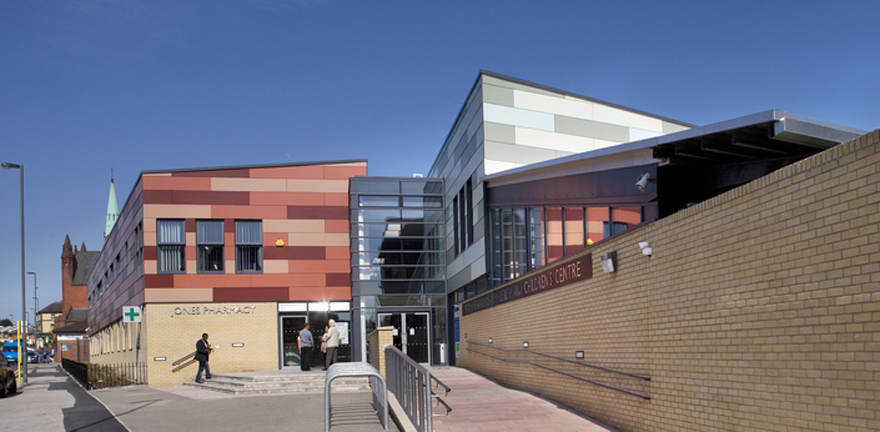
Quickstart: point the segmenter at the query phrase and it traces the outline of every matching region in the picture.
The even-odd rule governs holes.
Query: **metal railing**
[[[434,382],[446,389],[446,395],[451,389],[437,379],[432,377],[429,371],[393,346],[387,346],[385,350],[386,356],[387,379],[389,387],[389,391],[393,393],[415,428],[421,432],[432,432],[433,428],[432,416],[433,417],[432,401],[436,401],[445,407],[447,416],[451,409],[440,397],[431,390]]]
[[[139,385],[147,383],[147,365],[143,362],[101,364],[89,363],[82,363],[67,359],[62,359],[62,367],[76,380],[87,389],[118,387],[132,385]]]
[[[186,355],[173,362],[171,366],[177,366],[172,369],[172,373],[175,373],[179,371],[196,362],[195,357],[196,351],[194,351]]]
[[[433,384],[432,383],[431,397],[444,407],[446,411],[445,414],[447,417],[452,410],[452,408],[433,390],[439,386],[443,387],[445,390],[444,396],[447,396],[452,389],[433,375],[429,375]],[[432,414],[432,417],[441,416],[440,414]]]
[[[325,423],[325,432],[330,432],[332,410],[331,397],[331,385],[333,380],[342,377],[369,377],[372,391],[372,407],[377,412],[385,430],[389,430],[387,388],[386,381],[377,369],[368,363],[364,362],[352,362],[350,363],[337,363],[330,366],[327,370],[325,377],[324,393]]]
[[[594,379],[588,379],[550,367],[546,365],[527,360],[513,359],[493,355],[470,348],[471,345],[487,348],[502,352],[506,355],[512,353],[536,356],[583,367],[606,373],[625,377],[644,382],[650,380],[650,378],[606,368],[542,353],[527,349],[506,349],[480,343],[468,341],[467,351],[505,362],[510,363],[526,364],[552,372],[577,380],[607,389],[643,399],[644,400],[651,400],[650,396],[646,396],[629,390],[619,388],[599,382]]]

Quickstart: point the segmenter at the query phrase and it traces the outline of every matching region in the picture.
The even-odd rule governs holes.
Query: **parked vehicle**
[[[17,393],[17,388],[16,373],[14,367],[11,365],[15,364],[4,358],[0,363],[0,381],[2,381],[0,388],[0,398],[5,398],[8,394]]]
[[[2,352],[4,356],[7,360],[17,361],[18,357],[18,351],[19,349],[16,342],[5,342],[3,345]],[[26,351],[25,345],[20,348],[24,351]]]

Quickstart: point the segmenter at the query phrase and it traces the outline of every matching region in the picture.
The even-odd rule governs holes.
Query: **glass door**
[[[282,347],[281,358],[282,367],[298,367],[300,364],[300,357],[297,345],[297,340],[299,332],[304,326],[307,319],[303,316],[281,316]]]
[[[418,363],[430,364],[431,338],[430,339],[429,313],[425,312],[396,312],[392,313],[378,313],[380,327],[390,326],[393,327],[393,345]]]

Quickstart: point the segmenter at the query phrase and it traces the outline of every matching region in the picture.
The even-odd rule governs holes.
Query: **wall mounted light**
[[[604,273],[614,273],[617,269],[617,251],[612,251],[605,254],[601,255],[600,260]]]
[[[524,341],[523,343],[523,347],[527,349],[529,347],[529,343],[528,341]]]
[[[645,173],[638,177],[637,181],[634,186],[641,192],[645,192],[647,187],[648,183],[654,181],[650,173]]]
[[[584,359],[584,351],[576,351],[576,359]]]
[[[648,256],[652,256],[652,248],[650,247],[648,242],[641,242],[640,241],[639,246],[643,255]]]
[[[493,343],[493,339],[491,336],[488,340],[488,342],[489,344]]]

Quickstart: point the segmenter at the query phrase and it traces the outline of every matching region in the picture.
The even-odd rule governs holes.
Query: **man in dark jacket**
[[[202,373],[204,370],[206,379],[211,379],[212,377],[209,366],[209,356],[213,349],[208,342],[208,334],[203,332],[202,338],[197,341],[195,359],[199,362],[199,366],[197,374],[194,381],[198,383],[203,383]]]

